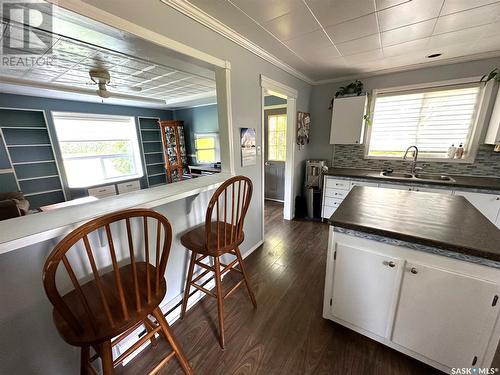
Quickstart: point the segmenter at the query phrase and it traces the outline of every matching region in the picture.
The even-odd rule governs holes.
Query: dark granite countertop
[[[382,189],[371,187],[354,187],[333,214],[329,220],[330,225],[415,243],[496,261],[500,261],[500,230],[475,208],[468,200],[461,196],[432,193],[413,192],[404,190]]]
[[[448,175],[456,181],[454,182],[432,181],[426,180],[411,179],[390,177],[390,178],[380,176],[380,171],[363,169],[343,168],[330,168],[324,175],[351,178],[372,179],[386,182],[387,183],[395,182],[400,183],[428,185],[437,185],[441,187],[453,187],[475,189],[491,190],[500,191],[500,178],[490,177],[462,176],[458,175]]]

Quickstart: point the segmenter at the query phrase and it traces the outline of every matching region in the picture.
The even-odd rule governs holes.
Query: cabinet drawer
[[[139,180],[133,180],[135,181],[131,181],[123,183],[117,184],[118,193],[121,194],[126,193],[132,191],[140,190],[140,185]]]
[[[335,198],[329,197],[325,197],[325,199],[323,205],[325,206],[338,207],[342,201],[342,199]]]
[[[345,190],[335,189],[330,188],[326,188],[325,191],[325,197],[329,197],[341,199],[345,198],[349,191]]]
[[[322,217],[328,220],[335,211],[337,207],[327,206],[323,206],[323,213]]]
[[[351,190],[354,186],[360,186],[373,187],[377,187],[380,185],[376,182],[358,181],[352,181],[350,182],[350,186]]]
[[[346,180],[329,178],[327,176],[325,186],[326,184],[326,188],[331,188],[335,189],[348,190],[350,189],[350,181]]]
[[[101,198],[116,195],[116,192],[115,185],[104,185],[106,186],[102,186],[88,189],[88,192],[89,196],[93,196],[97,198]]]

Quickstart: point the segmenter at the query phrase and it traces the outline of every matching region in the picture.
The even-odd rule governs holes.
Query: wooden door
[[[280,109],[276,110],[265,110],[265,150],[264,154],[265,160],[265,198],[274,200],[283,201],[284,197],[285,170],[286,150],[286,134],[287,120],[286,109]]]
[[[343,245],[337,242],[335,259],[332,306],[332,314],[337,318],[382,337],[387,337],[390,322],[396,301],[399,282],[399,277],[404,261],[398,258],[391,257],[369,250]]]
[[[498,310],[498,306],[491,306],[499,287],[492,282],[442,269],[416,263],[406,263],[392,338],[393,342],[449,367],[471,367],[476,356],[476,364],[480,365],[490,337]]]

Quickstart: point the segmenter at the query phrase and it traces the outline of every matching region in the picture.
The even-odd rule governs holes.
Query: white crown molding
[[[315,81],[279,59],[264,49],[210,15],[194,5],[184,0],[159,0],[164,4],[180,12],[237,44],[263,59],[297,78],[310,84],[314,84]]]
[[[384,75],[407,71],[411,70],[422,69],[444,65],[447,65],[491,58],[498,57],[500,56],[500,50],[494,51],[471,55],[444,59],[436,61],[432,61],[398,67],[369,72],[329,79],[314,81],[312,85],[319,85],[342,82],[350,80],[367,78]]]

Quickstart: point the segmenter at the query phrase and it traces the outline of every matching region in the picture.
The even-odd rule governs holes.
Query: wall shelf
[[[152,186],[161,185],[166,183],[166,172],[163,166],[165,162],[162,146],[161,133],[159,124],[160,118],[138,117],[140,133],[139,131],[142,149],[144,156],[145,183],[150,187]],[[160,171],[158,166],[161,166]]]

